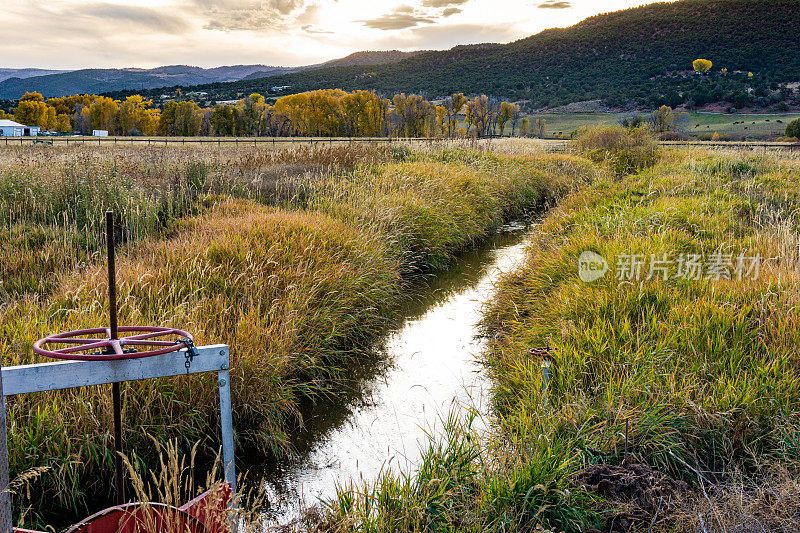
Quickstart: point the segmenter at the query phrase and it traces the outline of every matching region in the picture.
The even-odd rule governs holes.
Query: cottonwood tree
[[[499,118],[498,119],[499,131],[501,136],[503,135],[507,122],[513,121],[512,124],[515,124],[516,121],[514,117],[519,117],[519,107],[515,104],[504,101],[500,105]],[[514,136],[514,128],[512,125],[512,131],[511,136]]]
[[[538,118],[533,121],[533,125],[538,132],[538,138],[544,138],[544,132],[547,122],[547,120],[543,118]]]
[[[467,132],[468,134],[471,127],[475,127],[475,135],[480,137],[485,135],[489,125],[490,113],[490,105],[489,98],[485,95],[476,96],[473,100],[467,102],[466,107],[466,120],[468,125]]]
[[[14,111],[14,117],[17,122],[30,126],[36,126],[45,129],[53,129],[56,125],[56,109],[48,105],[41,94],[37,92],[26,92],[20,99],[18,104]]]
[[[693,68],[698,74],[702,75],[709,71],[712,68],[713,64],[710,60],[700,58],[693,61]]]

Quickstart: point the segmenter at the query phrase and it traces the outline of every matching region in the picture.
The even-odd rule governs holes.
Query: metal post
[[[118,504],[121,505],[125,503],[125,494],[123,478],[123,460],[121,406],[120,382],[113,382],[112,387],[115,455],[114,459],[115,471],[115,486]],[[110,338],[114,340],[118,337],[116,290],[115,257],[114,214],[110,209],[106,215],[108,262],[108,283]]]
[[[234,458],[234,440],[232,414],[232,406],[228,365],[223,365],[223,368],[218,371],[218,381],[220,404],[220,419],[223,455],[223,466],[225,470],[225,478],[234,493],[236,492],[236,474]]]
[[[0,492],[0,530],[4,533],[11,533],[13,529],[12,517],[11,500],[9,488],[8,440],[7,442],[6,409],[5,396],[3,395],[2,380],[0,378]],[[3,366],[0,365],[0,372]]]
[[[542,391],[547,392],[548,387],[550,379],[550,368],[551,362],[548,360],[543,360],[541,364],[542,374]]]

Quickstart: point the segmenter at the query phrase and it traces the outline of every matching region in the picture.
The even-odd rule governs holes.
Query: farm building
[[[33,136],[39,135],[40,127],[28,126],[9,120],[0,120],[0,137],[10,137]]]

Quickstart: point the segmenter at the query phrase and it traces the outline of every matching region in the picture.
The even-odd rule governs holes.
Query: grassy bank
[[[326,527],[335,530],[383,531],[390,530],[490,531],[548,530],[555,531],[723,531],[746,525],[768,531],[797,530],[796,489],[800,403],[797,312],[798,288],[797,188],[800,166],[798,159],[685,150],[665,152],[655,165],[631,175],[606,179],[573,193],[548,213],[533,239],[524,267],[504,279],[482,325],[491,345],[483,360],[491,379],[496,427],[486,439],[474,434],[467,420],[452,420],[444,441],[432,444],[417,474],[386,477],[376,484],[343,489],[327,517]],[[591,283],[578,276],[579,257],[588,250],[606,259],[610,271]],[[543,392],[541,360],[528,354],[531,348],[550,347],[553,377]],[[705,263],[698,276],[678,276],[679,257],[700,253]],[[628,280],[626,262],[634,253],[643,256],[642,274]],[[669,265],[648,276],[651,254]],[[763,258],[757,272],[749,269],[754,255]]]
[[[196,334],[198,342],[222,342],[231,345],[235,427],[240,448],[264,454],[286,454],[286,432],[300,423],[299,402],[335,392],[337,379],[356,358],[366,357],[400,300],[409,273],[446,267],[452,255],[484,237],[506,219],[562,196],[579,183],[597,178],[597,171],[589,162],[567,156],[510,157],[456,150],[420,152],[401,150],[358,163],[333,165],[294,181],[289,202],[255,191],[246,179],[233,180],[237,166],[256,167],[247,160],[265,155],[244,153],[224,165],[199,153],[198,162],[208,166],[204,184],[193,207],[130,240],[118,260],[118,286],[121,323],[180,325]],[[16,397],[9,403],[12,475],[38,465],[53,468],[41,477],[31,505],[45,517],[66,513],[84,514],[93,498],[107,489],[111,419],[109,390],[100,388]],[[4,365],[33,362],[31,344],[46,333],[105,323],[105,277],[102,262],[93,256],[86,264],[53,266],[55,281],[45,288],[29,286],[7,297],[0,316]],[[131,448],[149,448],[143,433],[155,434],[159,439],[176,438],[187,446],[205,435],[213,447],[216,431],[215,387],[210,378],[179,378],[128,384],[125,388],[126,440]],[[59,231],[96,232],[87,225],[53,223],[47,218],[30,222]],[[218,176],[244,185],[241,191],[208,186]],[[107,203],[86,201],[86,211],[99,217]],[[168,153],[164,160],[176,164],[178,177],[188,175]],[[34,180],[38,173],[9,165]],[[135,214],[134,210],[122,214],[124,225]],[[148,161],[146,152],[133,157]],[[32,260],[26,271],[39,264]]]

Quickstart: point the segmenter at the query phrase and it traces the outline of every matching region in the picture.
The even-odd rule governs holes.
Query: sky
[[[239,64],[258,64],[288,66],[306,65],[341,57],[360,50],[394,50],[448,49],[456,45],[489,42],[508,42],[534,34],[548,28],[569,26],[591,15],[651,3],[645,0],[134,0],[1,0],[0,5],[0,68],[23,68],[28,67],[64,69],[128,67],[148,68],[173,64],[185,64],[206,67]]]

